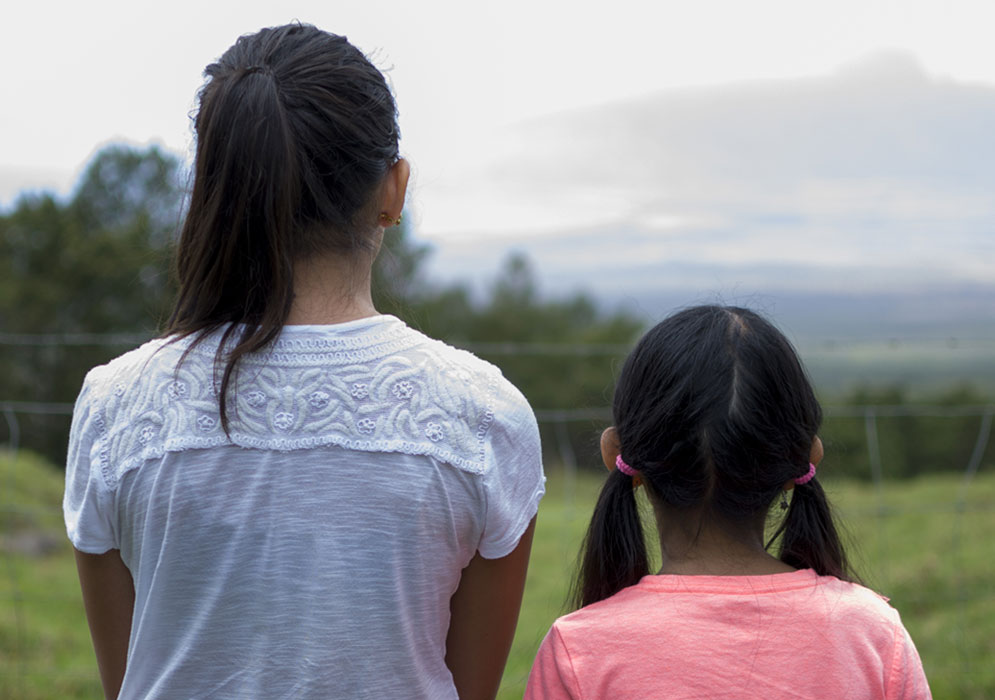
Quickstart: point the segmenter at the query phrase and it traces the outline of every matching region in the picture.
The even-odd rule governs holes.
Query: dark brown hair
[[[734,307],[702,306],[687,309],[660,322],[639,341],[622,368],[614,393],[613,416],[624,461],[638,471],[644,484],[661,503],[676,509],[702,508],[705,515],[733,524],[758,522],[789,480],[803,476],[808,471],[809,453],[822,419],[821,409],[804,369],[789,341],[770,323],[750,310]],[[649,563],[631,477],[616,469],[606,479],[588,529],[573,601],[580,607],[608,597],[646,576]],[[817,573],[854,581],[825,494],[817,478],[795,487],[791,505],[776,536],[782,535],[779,559],[796,568],[813,568]]]
[[[164,333],[181,337],[197,334],[196,344],[211,332],[225,327],[215,361],[215,373],[220,375],[220,408],[223,427],[228,431],[227,392],[240,357],[261,349],[277,337],[288,316],[293,300],[293,264],[298,260],[333,250],[346,254],[370,248],[377,215],[374,196],[399,153],[395,103],[383,75],[347,39],[307,25],[291,24],[240,37],[216,62],[207,66],[195,121],[196,155],[193,187],[175,259],[180,292]]]

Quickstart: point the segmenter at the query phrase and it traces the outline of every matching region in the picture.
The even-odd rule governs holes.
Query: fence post
[[[6,572],[11,588],[11,598],[15,623],[15,638],[13,642],[13,649],[18,659],[15,682],[17,690],[14,696],[23,696],[26,682],[25,669],[25,641],[27,637],[23,595],[21,582],[12,556],[3,556]],[[12,499],[8,494],[8,486],[13,482],[20,437],[19,426],[16,414],[10,406],[5,406],[3,412],[8,428],[9,452],[8,468],[9,472],[0,483],[0,508],[6,508]]]
[[[957,599],[960,616],[960,623],[957,628],[958,632],[957,637],[963,672],[968,674],[972,671],[970,654],[967,653],[967,642],[964,631],[971,622],[968,618],[966,585],[964,571],[963,540],[964,520],[967,509],[967,497],[970,485],[979,467],[989,442],[993,415],[992,409],[990,406],[982,416],[976,441],[969,460],[955,505],[952,544],[953,556],[957,561],[955,577],[957,589]]]
[[[576,457],[571,444],[565,418],[561,414],[555,422],[555,430],[559,449],[564,469],[565,506],[572,519],[574,502],[577,468]]]
[[[9,450],[12,455],[16,455],[19,447],[19,424],[15,413],[12,408],[8,406],[4,409],[4,414],[8,427],[8,438]]]
[[[887,508],[884,501],[883,472],[877,426],[877,414],[874,407],[868,406],[864,409],[866,439],[872,478],[875,490],[876,513],[877,523],[878,561],[883,563],[882,580],[888,580],[887,559],[884,554],[887,550],[887,539],[884,527],[887,514]]]

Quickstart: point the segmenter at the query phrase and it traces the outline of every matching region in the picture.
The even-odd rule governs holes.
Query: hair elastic
[[[808,472],[804,475],[793,480],[796,485],[803,485],[809,482],[815,477],[816,473],[816,469],[815,464],[810,462]]]
[[[616,458],[616,461],[615,461],[617,469],[624,474],[632,477],[636,477],[639,475],[638,471],[633,468],[626,463],[619,454]]]

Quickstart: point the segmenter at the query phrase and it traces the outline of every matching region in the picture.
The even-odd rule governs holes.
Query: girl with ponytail
[[[105,693],[108,698],[493,698],[514,633],[543,477],[536,419],[521,394],[493,366],[412,330],[397,318],[378,314],[371,299],[371,267],[384,235],[399,224],[410,167],[399,155],[395,101],[383,76],[345,37],[293,23],[242,37],[206,70],[195,121],[196,157],[192,193],[177,248],[178,297],[163,336],[88,373],[74,412],[63,504]]]
[[[595,698],[929,698],[930,693],[917,652],[896,611],[884,599],[859,584],[849,566],[817,473],[824,452],[818,433],[822,413],[805,372],[790,343],[776,328],[752,311],[735,307],[700,306],[677,313],[650,330],[631,352],[619,376],[613,402],[614,425],[602,433],[601,454],[610,472],[599,497],[586,537],[575,593],[577,611],[557,620],[539,649],[526,694],[527,699]],[[643,488],[654,510],[663,566],[652,575],[634,490]],[[764,539],[770,519],[781,518],[771,542]]]

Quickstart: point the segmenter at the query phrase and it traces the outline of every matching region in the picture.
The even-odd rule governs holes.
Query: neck
[[[660,574],[733,576],[740,575],[761,575],[790,572],[796,570],[764,550],[764,522],[734,524],[719,521],[703,512],[667,511],[657,507],[657,522],[660,535],[661,563]]]
[[[360,252],[353,255],[342,255],[328,254],[299,261],[294,265],[294,298],[286,325],[321,325],[341,323],[377,315],[371,296],[371,272],[373,257],[370,253]]]

